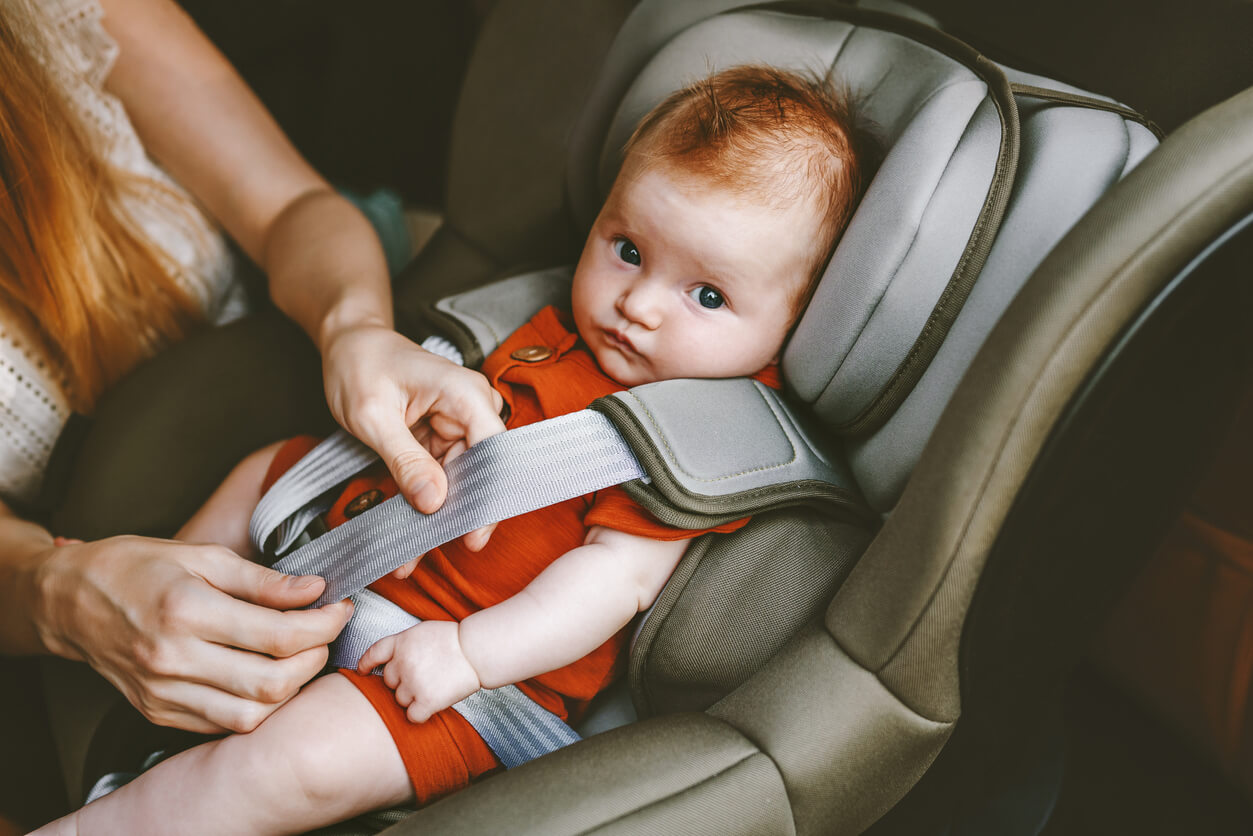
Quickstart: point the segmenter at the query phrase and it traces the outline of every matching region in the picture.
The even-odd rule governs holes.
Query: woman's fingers
[[[212,608],[217,616],[191,625],[202,639],[220,644],[277,658],[288,658],[306,650],[327,645],[340,633],[352,614],[352,603],[348,600],[317,609],[281,612],[224,596]],[[207,606],[197,616],[204,617],[211,609]]]
[[[209,686],[245,700],[276,706],[291,698],[306,683],[319,673],[326,664],[329,652],[325,646],[314,647],[284,658],[274,658],[261,654],[206,642],[202,642],[188,653],[177,669],[169,672],[170,677],[191,683]]]
[[[464,535],[462,539],[462,543],[470,552],[477,552],[485,548],[498,523],[494,523],[475,530]]]
[[[183,545],[193,559],[188,568],[198,574],[213,587],[233,597],[278,609],[295,609],[307,606],[315,601],[323,591],[326,582],[317,575],[294,576],[285,574],[242,558],[227,548],[215,545]]]
[[[167,679],[155,684],[139,707],[148,719],[157,724],[212,734],[225,732],[246,733],[255,729],[269,716],[298,692],[294,691],[285,699],[272,703],[246,699],[205,684],[176,679]]]
[[[393,571],[391,575],[397,579],[402,580],[410,576],[416,568],[421,557],[421,555],[407,562]]]
[[[392,421],[369,437],[360,439],[375,450],[387,467],[407,501],[414,507],[426,513],[432,513],[442,505],[447,489],[447,480],[443,470],[428,451],[417,441],[399,412]]]
[[[309,610],[288,609],[313,603],[324,587],[324,580],[315,576],[292,577],[244,560],[223,548],[201,546],[193,567],[206,582],[205,586],[190,589],[184,593],[188,600],[178,607],[186,615],[189,630],[209,641],[282,658],[292,656],[308,649],[326,645],[336,637],[351,616],[352,606],[349,600]]]

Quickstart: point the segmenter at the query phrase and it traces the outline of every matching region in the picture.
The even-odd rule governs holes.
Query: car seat
[[[1247,285],[1235,268],[1249,255],[1253,151],[1240,143],[1253,123],[1253,96],[1241,95],[1179,131],[1160,147],[1130,110],[1037,77],[998,69],[964,46],[919,23],[829,3],[643,2],[624,20],[586,106],[577,110],[563,95],[586,81],[525,36],[582,13],[605,36],[626,6],[502,0],[483,30],[454,128],[447,224],[398,286],[398,310],[415,333],[431,317],[429,302],[525,260],[568,262],[616,167],[621,139],[650,103],[688,78],[733,62],[834,63],[884,134],[888,155],[783,359],[795,402],[818,418],[868,506],[884,520],[877,532],[800,515],[827,540],[792,574],[770,574],[771,559],[744,560],[712,546],[688,557],[642,631],[632,660],[631,685],[642,719],[488,780],[406,818],[393,830],[581,832],[934,832],[983,824],[992,832],[1034,832],[1047,814],[1049,795],[1021,796],[998,825],[998,804],[1020,786],[1048,785],[1029,769],[1043,762],[1032,732],[1048,728],[1060,684],[1101,607],[1157,532],[1146,522],[1173,504],[1225,408],[1231,376],[1250,364]],[[206,493],[231,457],[159,479],[191,487],[140,508],[116,499],[119,481],[148,486],[153,440],[181,425],[168,407],[151,405],[153,384],[207,351],[189,344],[158,359],[103,403],[67,483],[59,532],[170,531],[196,485]],[[524,170],[511,155],[561,147],[556,128],[535,128],[519,148],[498,153],[495,114],[517,131],[516,110],[548,95],[554,124],[577,113],[566,160],[571,224],[551,154]],[[210,357],[268,355],[283,381],[308,381],[311,361],[286,331],[243,323],[239,333],[209,335]],[[559,88],[517,97],[497,70],[533,64],[560,78]],[[214,399],[243,416],[268,398],[259,388]],[[260,443],[249,426],[231,438],[239,454]],[[715,604],[732,592],[745,602],[730,618]],[[793,528],[758,540],[786,552]],[[568,47],[595,68],[596,51],[581,41]],[[309,402],[317,382],[291,385]],[[305,419],[267,418],[297,430]]]

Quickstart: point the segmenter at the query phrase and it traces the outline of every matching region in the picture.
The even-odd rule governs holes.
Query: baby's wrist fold
[[[466,650],[465,644],[462,639],[462,632],[464,628],[464,622],[456,622],[456,629],[454,635],[456,642],[458,653],[464,661],[467,670],[474,682],[474,686],[471,693],[485,687],[482,676],[480,674],[478,668]]]

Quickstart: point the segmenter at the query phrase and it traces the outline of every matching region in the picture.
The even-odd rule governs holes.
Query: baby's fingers
[[[358,661],[357,672],[362,675],[369,675],[375,668],[388,662],[393,658],[396,638],[393,634],[381,639],[367,649]]]

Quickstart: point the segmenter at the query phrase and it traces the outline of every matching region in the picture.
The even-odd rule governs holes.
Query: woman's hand
[[[340,330],[323,342],[324,381],[331,412],[342,426],[378,453],[409,503],[427,514],[442,506],[448,488],[441,462],[445,464],[467,447],[506,429],[499,415],[503,400],[482,375],[430,353],[386,326],[361,325]],[[472,550],[483,548],[494,525],[466,535],[464,542]]]
[[[298,692],[326,663],[327,647],[351,616],[351,604],[346,601],[313,610],[294,610],[315,601],[325,583],[317,576],[291,577],[246,561],[223,547],[126,536],[88,543],[54,546],[43,557],[37,580],[36,622],[44,645],[59,656],[86,661],[111,682],[153,723],[207,733],[248,732]]]

